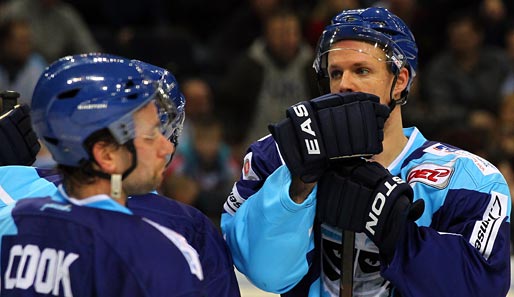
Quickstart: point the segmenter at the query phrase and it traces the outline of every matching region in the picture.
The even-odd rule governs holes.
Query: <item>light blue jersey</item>
[[[493,165],[478,156],[449,145],[426,140],[416,128],[407,128],[403,130],[409,140],[402,152],[388,167],[389,171],[407,181],[414,190],[414,200],[423,199],[425,203],[424,214],[414,223],[407,223],[406,236],[400,239],[394,258],[388,266],[380,262],[377,247],[362,233],[356,233],[354,271],[354,296],[422,296],[505,296],[510,286],[510,213],[511,203],[509,189],[503,177]],[[232,252],[236,267],[261,289],[287,296],[339,296],[341,231],[336,228],[318,223],[315,216],[316,198],[316,187],[302,204],[293,203],[288,194],[291,177],[272,138],[268,136],[251,145],[245,158],[241,179],[235,185],[225,204],[222,219],[222,230]]]
[[[57,186],[61,179],[54,170],[37,169],[37,168],[25,166],[0,166],[0,208],[13,203],[21,198],[32,197],[40,197],[51,196],[57,192]],[[45,176],[47,178],[41,178],[41,176]]]

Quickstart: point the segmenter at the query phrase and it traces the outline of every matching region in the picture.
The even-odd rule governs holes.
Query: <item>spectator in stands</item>
[[[246,0],[236,10],[230,13],[217,33],[208,40],[210,53],[209,58],[211,70],[216,73],[223,74],[228,70],[227,65],[232,65],[233,59],[245,51],[252,42],[256,38],[262,34],[263,25],[267,17],[281,6],[283,0]]]
[[[268,134],[267,125],[282,118],[284,109],[295,103],[319,95],[312,66],[313,55],[312,49],[303,39],[299,16],[290,10],[279,10],[267,18],[263,35],[256,39],[248,50],[234,65],[222,82],[220,88],[219,102],[217,106],[221,106],[223,119],[224,119],[229,141],[235,147],[245,147],[253,139],[258,139]]]
[[[205,117],[211,117],[214,112],[213,91],[208,81],[200,77],[196,77],[192,76],[192,77],[187,78],[181,82],[181,88],[184,95],[187,100],[187,106],[185,109],[187,119],[184,124],[181,139],[181,143],[187,143],[191,141],[191,136],[193,123]]]
[[[72,6],[61,0],[11,0],[5,4],[3,10],[0,15],[1,18],[12,17],[20,17],[28,20],[31,28],[34,46],[35,50],[43,55],[47,62],[56,60],[64,55],[99,51],[100,48],[93,37],[87,25],[83,20],[79,12]]]
[[[331,19],[341,11],[345,9],[355,9],[361,7],[359,0],[323,0],[317,2],[313,9],[309,14],[306,21],[305,30],[305,35],[307,42],[312,46],[310,47],[315,47],[318,41],[319,37],[323,31],[326,25],[330,23]]]
[[[482,28],[473,15],[468,13],[462,13],[454,16],[449,24],[448,31],[448,48],[429,63],[424,76],[424,82],[427,99],[434,112],[430,113],[435,116],[442,127],[457,127],[461,125],[467,126],[473,123],[482,123],[488,126],[493,122],[501,101],[501,87],[508,74],[509,70],[506,54],[502,49],[490,47],[483,44],[483,33]]]
[[[238,175],[240,165],[231,158],[230,149],[223,141],[223,132],[221,122],[212,116],[198,118],[192,124],[192,132],[190,142],[181,143],[167,172],[161,188],[162,194],[187,204],[193,205],[209,217],[215,225],[219,226],[221,214],[226,197],[226,193],[229,192]]]
[[[487,44],[503,47],[505,45],[504,41],[504,37],[508,29],[510,20],[514,17],[514,1],[508,0],[482,0],[478,7],[480,17],[484,26],[484,42]]]
[[[33,50],[32,45],[31,30],[26,20],[14,18],[0,20],[0,89],[5,90],[15,90],[20,94],[19,103],[24,103],[30,106],[33,91],[39,77],[44,70],[47,64],[42,56]]]
[[[502,93],[505,97],[510,94],[514,94],[514,22],[512,22],[509,27],[504,36],[505,42],[505,47],[507,55],[509,60],[510,70],[508,78],[505,81],[502,87]]]

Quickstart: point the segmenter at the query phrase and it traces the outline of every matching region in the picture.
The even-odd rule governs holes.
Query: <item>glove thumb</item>
[[[425,204],[423,199],[420,199],[411,204],[407,217],[408,220],[415,221],[420,218],[423,213],[425,208]]]

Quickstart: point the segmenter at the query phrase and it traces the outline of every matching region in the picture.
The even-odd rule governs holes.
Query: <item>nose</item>
[[[341,78],[338,83],[338,89],[337,91],[341,93],[346,92],[354,92],[355,90],[355,86],[353,78],[350,72],[349,71],[345,71],[341,74]]]
[[[175,145],[170,141],[163,135],[160,135],[162,145],[160,146],[161,150],[163,156],[167,156],[173,154],[175,150]]]

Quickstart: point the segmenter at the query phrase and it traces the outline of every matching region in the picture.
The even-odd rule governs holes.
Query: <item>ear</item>
[[[112,144],[108,143],[104,141],[98,141],[93,145],[92,150],[92,154],[97,166],[99,167],[100,171],[110,174],[115,173],[117,166],[116,159],[117,161],[118,148]]]
[[[408,81],[410,76],[408,69],[406,67],[402,67],[398,76],[394,90],[393,96],[395,99],[399,99],[402,92],[404,90],[407,88]]]

